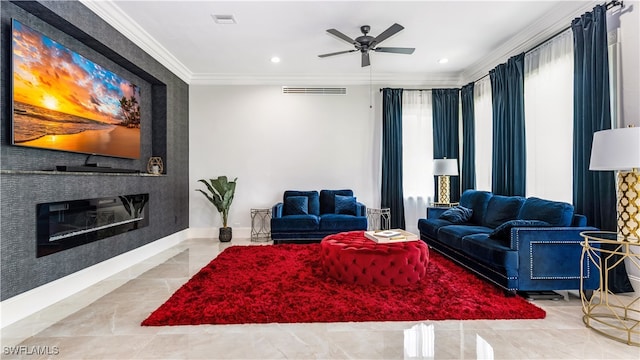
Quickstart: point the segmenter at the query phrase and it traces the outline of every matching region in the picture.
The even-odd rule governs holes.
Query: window
[[[426,209],[434,195],[433,154],[433,131],[432,98],[431,91],[418,91],[404,90],[402,102],[403,110],[402,116],[403,136],[403,186],[406,230],[413,233],[418,233],[417,225],[418,219],[426,217]]]
[[[570,29],[529,52],[525,56],[524,98],[527,164],[526,195],[572,203],[573,199],[573,51],[573,37]]]
[[[492,141],[493,121],[491,84],[489,76],[487,76],[476,82],[474,86],[474,105],[475,127],[475,156],[476,178],[476,189],[480,190],[491,191],[492,174]]]

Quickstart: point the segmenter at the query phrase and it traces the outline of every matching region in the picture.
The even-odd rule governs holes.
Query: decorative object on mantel
[[[229,182],[226,176],[220,176],[216,179],[211,179],[208,181],[204,179],[197,180],[207,186],[208,193],[200,189],[195,190],[200,192],[214,205],[222,217],[223,227],[219,227],[219,240],[222,242],[229,242],[232,238],[232,228],[227,226],[228,213],[233,200],[235,191],[237,178]]]
[[[164,170],[162,158],[160,157],[150,157],[147,166],[147,172],[150,174],[158,175],[163,173]]]
[[[617,218],[618,234],[621,239],[636,243],[640,242],[640,127],[621,128],[598,131],[594,133],[589,169],[597,171],[617,171]]]

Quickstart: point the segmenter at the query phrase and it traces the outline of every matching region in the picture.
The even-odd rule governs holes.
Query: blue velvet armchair
[[[283,201],[276,204],[272,207],[271,236],[275,244],[284,243],[301,243],[318,242],[326,236],[341,232],[367,229],[366,207],[355,198],[352,190],[346,189],[342,190],[321,190],[319,194],[317,191],[300,191],[288,190],[284,192]]]

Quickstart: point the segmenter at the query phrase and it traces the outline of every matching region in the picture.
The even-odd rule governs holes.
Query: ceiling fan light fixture
[[[388,28],[376,37],[368,35],[370,31],[370,26],[366,25],[361,26],[360,29],[363,35],[353,39],[350,37],[335,29],[328,29],[327,32],[335,37],[353,45],[355,49],[348,50],[318,55],[321,58],[358,51],[361,52],[361,67],[366,67],[370,65],[369,51],[400,54],[413,54],[415,48],[397,47],[379,47],[378,45],[385,40],[391,37],[405,28],[397,23],[395,23]]]
[[[271,57],[270,61],[273,63],[278,63],[282,60],[278,57],[276,56],[272,56],[274,57]]]
[[[213,14],[211,15],[215,23],[224,25],[235,24],[237,23],[234,16],[229,14]]]

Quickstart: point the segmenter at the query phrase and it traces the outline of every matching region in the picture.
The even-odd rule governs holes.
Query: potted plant
[[[219,228],[219,240],[222,242],[227,242],[231,241],[232,235],[232,228],[227,226],[228,215],[231,204],[233,200],[236,186],[237,177],[232,181],[228,181],[227,176],[220,176],[216,179],[211,179],[208,181],[204,179],[197,180],[207,186],[208,193],[200,189],[195,190],[202,193],[216,208],[222,217],[223,227]]]

